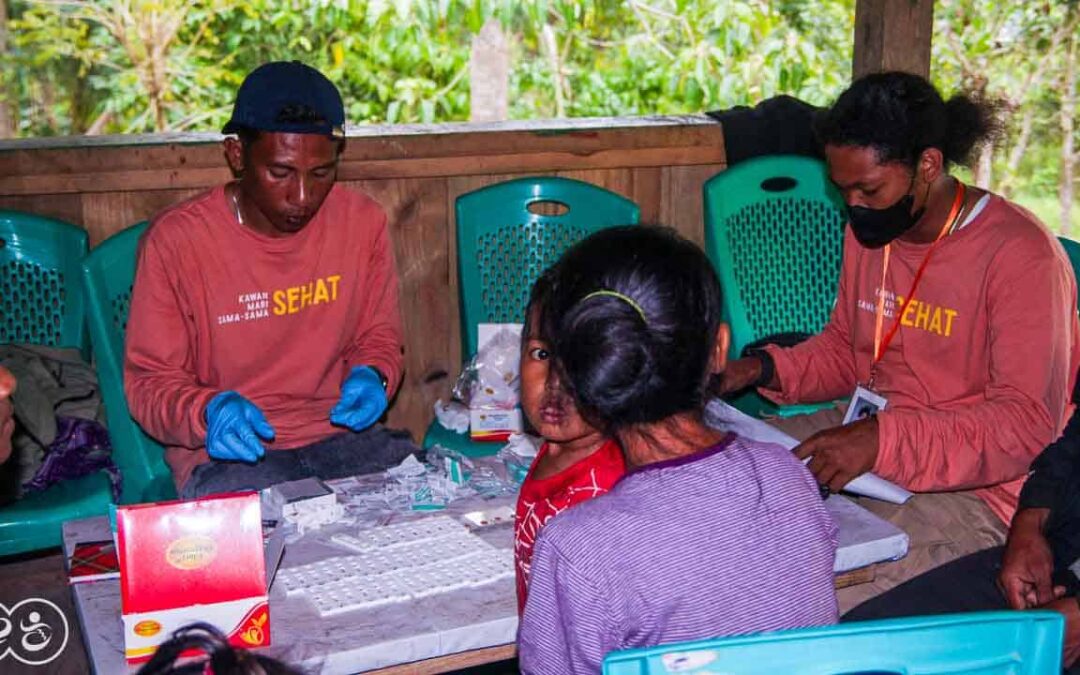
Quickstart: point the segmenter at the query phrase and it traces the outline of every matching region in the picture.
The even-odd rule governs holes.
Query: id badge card
[[[887,399],[870,390],[862,385],[858,385],[850,400],[843,422],[843,426],[865,418],[872,417],[887,406]]]

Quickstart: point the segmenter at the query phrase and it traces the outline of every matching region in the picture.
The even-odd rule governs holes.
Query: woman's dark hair
[[[203,675],[208,664],[213,675],[303,675],[303,672],[274,659],[242,649],[236,649],[230,645],[222,632],[210,624],[196,622],[176,630],[168,640],[160,645],[150,660],[139,670],[137,675]],[[190,650],[197,650],[206,654],[207,660],[200,659],[178,665],[177,661],[183,653]]]
[[[532,335],[545,342],[551,343],[550,325],[547,319],[556,270],[556,266],[554,265],[543,271],[531,288],[526,307],[522,334],[523,343]]]
[[[820,144],[827,145],[874,147],[880,162],[900,162],[914,168],[921,153],[928,148],[938,148],[942,153],[947,163],[967,164],[974,146],[998,133],[997,107],[990,102],[962,94],[945,101],[931,83],[917,75],[901,72],[886,72],[868,75],[859,79],[840,95],[834,104],[817,117],[815,128]]]
[[[546,314],[556,362],[584,414],[611,434],[634,425],[658,422],[677,413],[700,409],[703,404],[721,312],[721,291],[717,276],[702,250],[668,228],[633,226],[600,230],[568,250],[558,264]]]

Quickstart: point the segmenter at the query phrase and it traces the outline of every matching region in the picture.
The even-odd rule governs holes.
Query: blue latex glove
[[[268,441],[273,440],[275,432],[258,407],[235,391],[226,391],[217,395],[207,404],[205,415],[208,427],[206,445],[208,454],[214,459],[255,463],[265,454],[265,449],[259,438]]]
[[[341,398],[330,412],[330,420],[333,424],[346,427],[353,431],[360,431],[374,424],[386,410],[388,403],[385,389],[379,376],[370,366],[356,366],[352,370],[342,386]]]

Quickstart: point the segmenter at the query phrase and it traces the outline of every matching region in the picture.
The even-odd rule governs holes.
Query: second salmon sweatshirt
[[[900,319],[900,327],[877,367],[875,390],[888,399],[887,409],[879,414],[879,452],[873,471],[915,492],[973,490],[1006,524],[1011,520],[1023,480],[1033,459],[1060,434],[1071,411],[1069,400],[1079,360],[1076,280],[1068,259],[1055,237],[1028,212],[996,195],[987,194],[964,226],[937,244],[915,295]],[[868,381],[874,347],[875,317],[879,293],[885,296],[883,335],[888,333],[930,246],[893,241],[890,266],[882,289],[883,249],[866,249],[846,231],[838,296],[831,318],[822,333],[790,349],[771,347],[780,389],[761,392],[780,404],[829,400],[851,396],[856,384]]]

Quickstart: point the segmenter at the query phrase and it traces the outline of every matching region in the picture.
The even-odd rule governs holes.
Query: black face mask
[[[888,244],[912,228],[921,218],[925,209],[921,208],[913,214],[914,194],[907,193],[891,206],[881,209],[875,209],[859,206],[848,206],[849,218],[853,234],[863,247],[874,249],[880,248]]]

